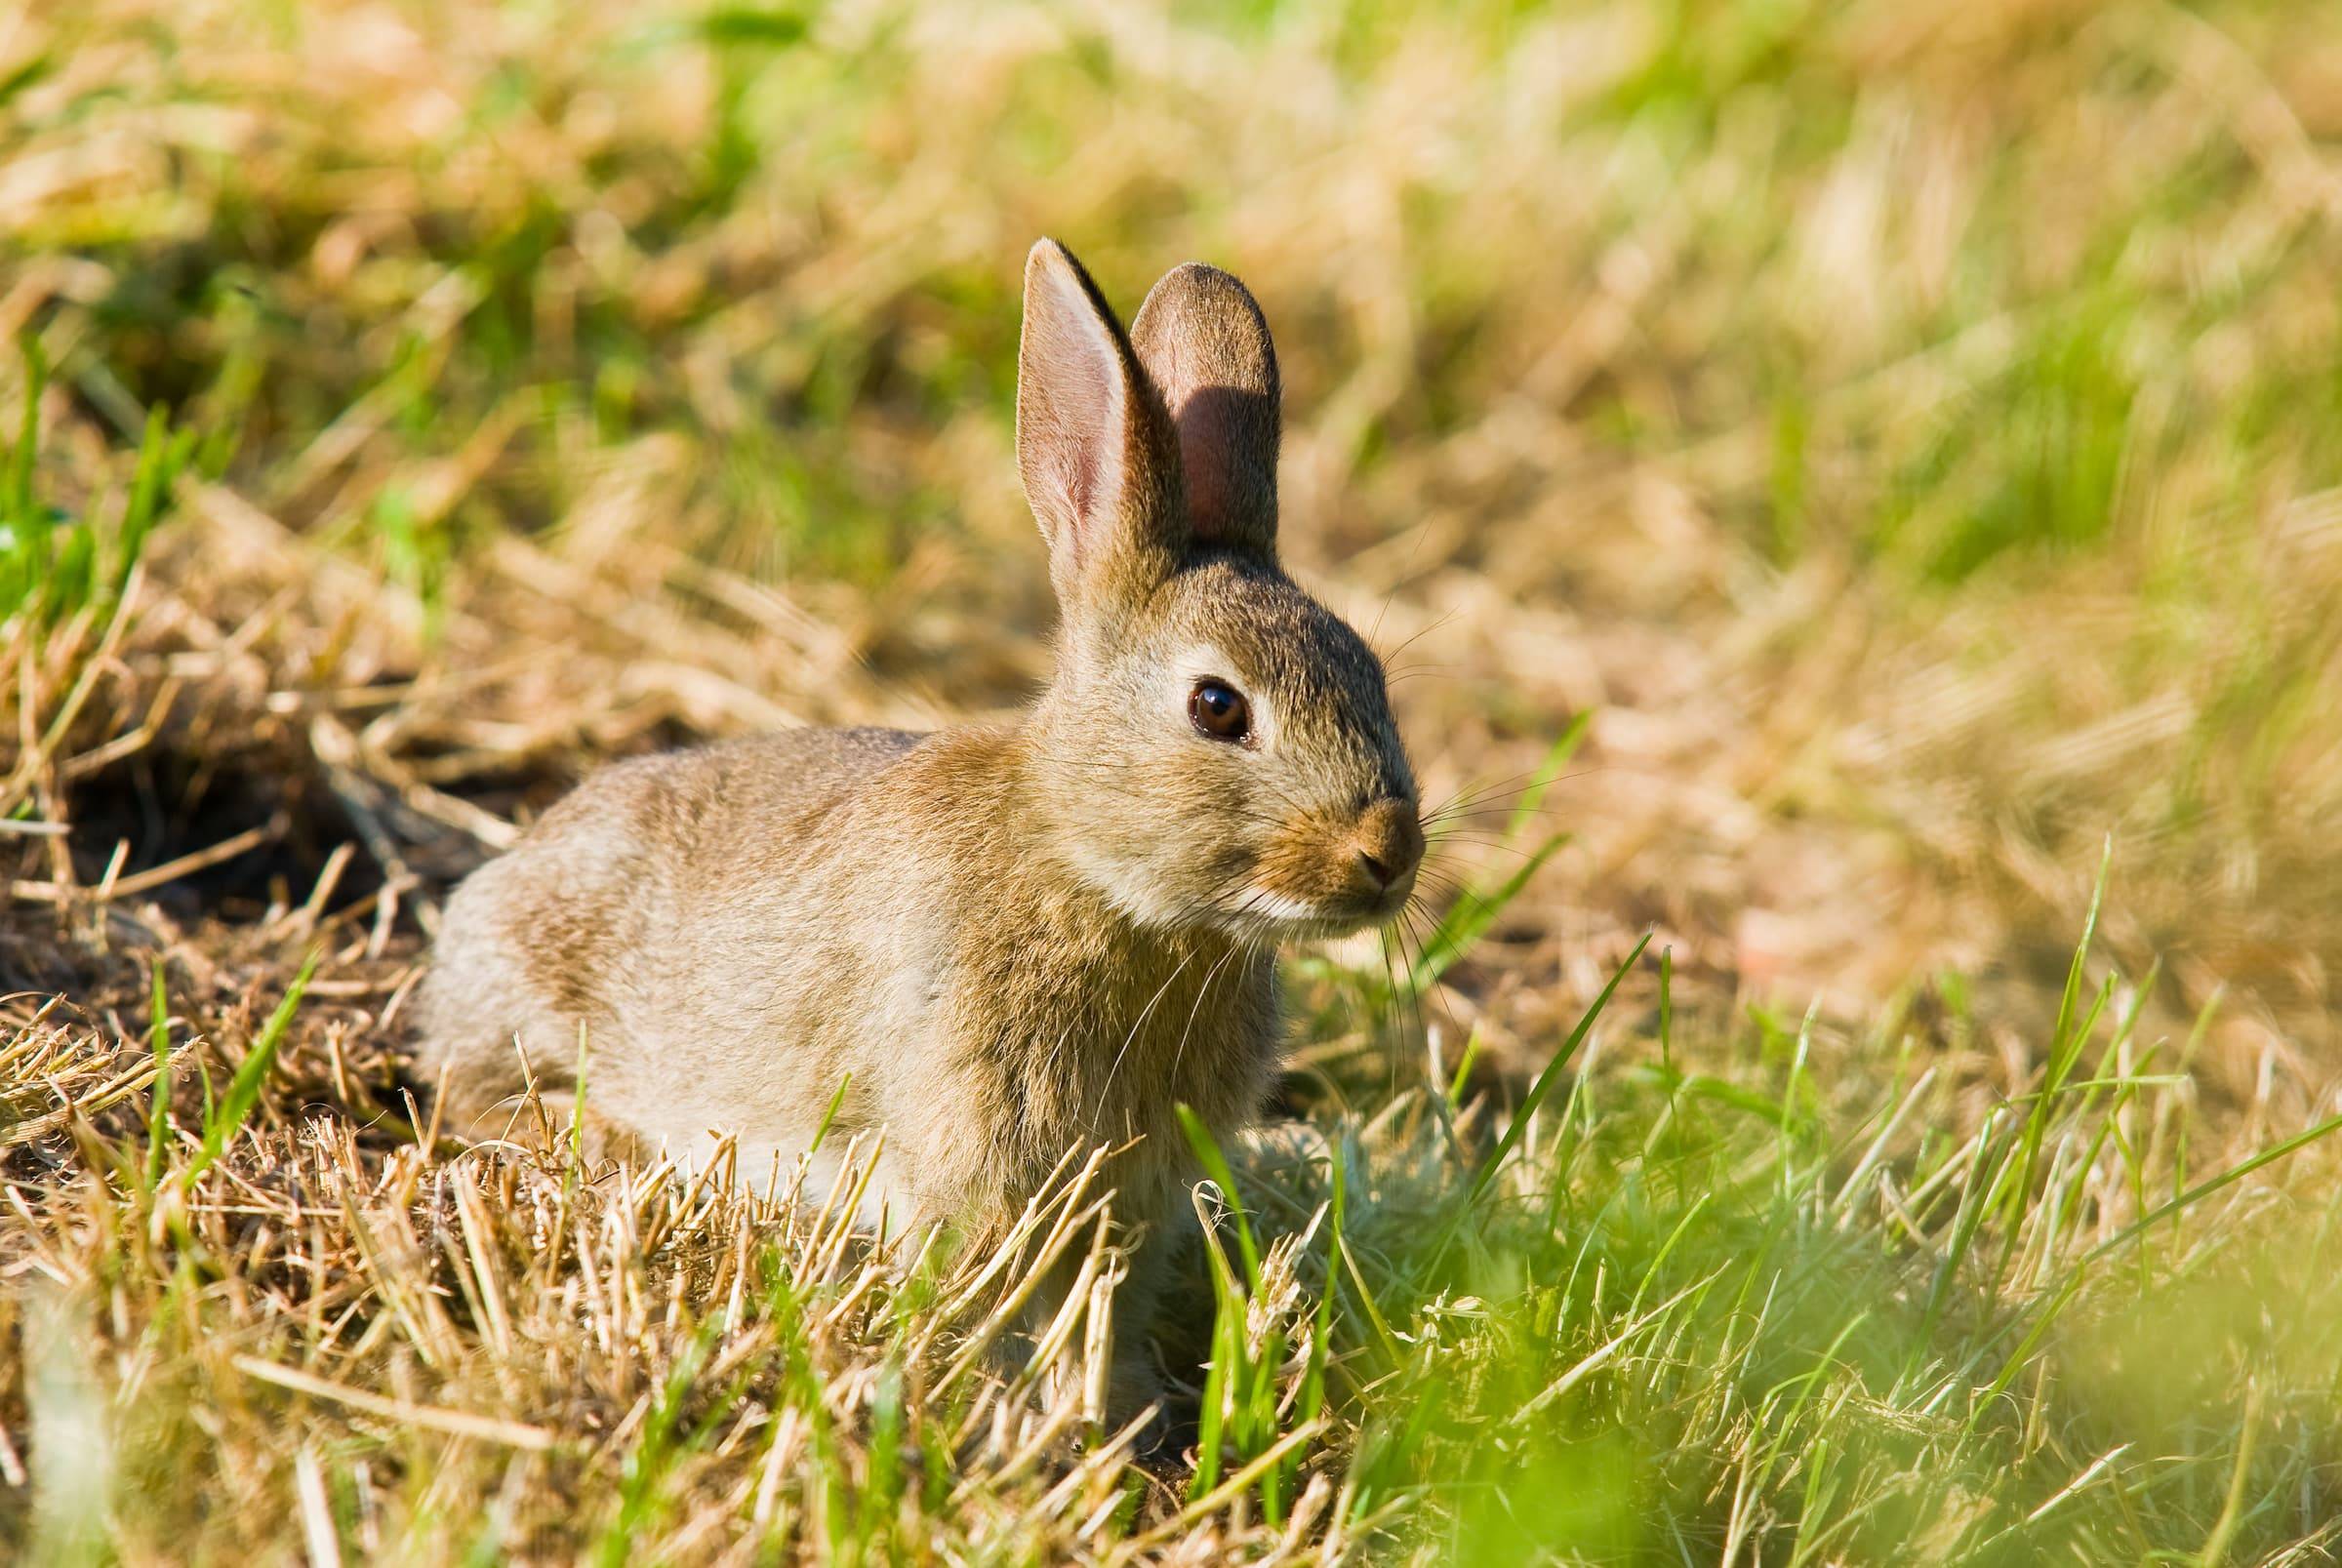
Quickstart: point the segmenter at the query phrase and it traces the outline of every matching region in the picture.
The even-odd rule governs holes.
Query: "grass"
[[[532,1560],[2325,1561],[2335,1553],[2335,979],[2342,971],[2341,374],[2342,58],[2318,7],[1629,0],[1554,8],[1367,1],[1204,7],[222,7],[107,0],[0,22],[0,1556],[32,1560]],[[1442,832],[1423,909],[1386,945],[1292,955],[1292,1067],[1259,1135],[1206,1155],[1208,1239],[1189,1270],[1182,1454],[1139,1467],[1099,1402],[1111,1330],[1085,1291],[1032,1352],[994,1344],[1050,1255],[1105,1286],[1119,1268],[1081,1163],[998,1256],[848,1235],[843,1192],[778,1207],[670,1172],[585,1165],[568,1105],[470,1151],[436,1139],[400,1017],[447,887],[604,758],[789,721],[927,723],[1013,704],[1046,667],[1047,596],[1009,454],[1017,261],[1036,232],[1067,238],[1122,302],[1191,255],[1246,276],[1275,325],[1288,384],[1285,551],[1384,651]]]
[[[1215,1326],[1186,1481],[1128,1467],[1131,1437],[1099,1426],[1110,1332],[1086,1284],[1115,1272],[1091,1164],[1074,1169],[998,1254],[954,1255],[917,1234],[878,1247],[848,1228],[861,1149],[832,1190],[775,1205],[671,1170],[581,1169],[572,1139],[455,1151],[381,1107],[398,1089],[388,1055],[341,1047],[346,1021],[291,1034],[304,974],[257,1027],[220,1103],[149,1122],[140,1090],[159,1079],[159,1050],[122,1083],[119,1047],[95,1031],[23,1031],[64,1111],[6,1129],[22,1221],[12,1240],[9,1540],[39,1560],[287,1552],[296,1514],[313,1555],[639,1559],[1141,1558],[1173,1548],[1249,1558],[1291,1548],[1447,1561],[1600,1560],[2320,1560],[2334,1541],[2327,1440],[2339,1276],[2329,1118],[2217,1171],[2191,1162],[2201,1111],[2169,1044],[2138,1038],[2136,986],[2109,972],[2042,1051],[2065,1065],[1959,1131],[1950,1081],[1907,1018],[1839,1041],[1737,1030],[1731,1095],[1709,1095],[1654,1060],[1667,990],[1635,1009],[1604,992],[1572,1038],[1644,1064],[1605,1074],[1564,1051],[1514,1106],[1474,1096],[1451,1118],[1432,1085],[1228,1152],[1199,1143],[1219,1199],[1192,1310]],[[988,1376],[983,1352],[1040,1270],[1070,1255],[1086,1282],[1015,1377]],[[1867,1069],[1817,1095],[1809,1065],[1825,1050]],[[140,1180],[154,1124],[162,1180]],[[247,1090],[274,1070],[265,1118]]]

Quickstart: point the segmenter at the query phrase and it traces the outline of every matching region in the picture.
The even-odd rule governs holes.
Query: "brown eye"
[[[1210,739],[1229,742],[1242,742],[1250,733],[1250,713],[1248,700],[1232,686],[1218,679],[1207,678],[1197,682],[1190,697],[1188,710],[1191,721],[1198,732]]]

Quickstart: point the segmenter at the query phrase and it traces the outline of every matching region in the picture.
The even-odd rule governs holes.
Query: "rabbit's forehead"
[[[1189,674],[1215,674],[1237,681],[1259,695],[1305,694],[1326,689],[1355,688],[1362,682],[1379,695],[1382,671],[1352,629],[1291,584],[1237,578],[1211,584],[1206,591],[1190,594],[1164,629],[1176,649],[1175,663],[1200,664]]]

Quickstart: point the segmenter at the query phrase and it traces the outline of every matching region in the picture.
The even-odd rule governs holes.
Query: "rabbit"
[[[616,764],[586,782],[452,895],[418,1000],[423,1074],[446,1085],[451,1128],[477,1133],[525,1084],[567,1088],[582,1058],[589,1115],[645,1146],[703,1160],[729,1136],[746,1176],[796,1160],[838,1099],[831,1136],[884,1130],[870,1211],[982,1232],[1010,1221],[1070,1150],[1110,1144],[1116,1220],[1134,1252],[1115,1305],[1117,1388],[1148,1331],[1167,1246],[1144,1241],[1178,1226],[1196,1172],[1173,1107],[1186,1103],[1224,1144],[1261,1107],[1280,1047],[1274,946],[1387,922],[1408,900],[1424,846],[1415,779],[1390,707],[1382,663],[1357,633],[1291,582],[1276,556],[1279,374],[1262,309],[1235,277],[1199,263],[1175,268],[1151,291],[1127,335],[1074,257],[1044,238],[1026,262],[1016,409],[1016,456],[1061,611],[1053,680],[1014,722],[934,732],[801,729]]]

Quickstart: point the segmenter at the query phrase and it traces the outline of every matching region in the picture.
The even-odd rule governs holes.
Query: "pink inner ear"
[[[1073,420],[1079,426],[1078,433],[1065,444],[1066,487],[1078,536],[1087,533],[1101,490],[1101,478],[1110,451],[1117,400],[1110,346],[1088,342],[1074,350],[1079,360],[1068,373]]]
[[[1037,510],[1046,513],[1055,545],[1076,564],[1094,552],[1100,508],[1110,503],[1120,459],[1122,381],[1115,346],[1075,281],[1051,268],[1029,307],[1028,382],[1020,387],[1021,447],[1028,466],[1029,491]]]
[[[1181,450],[1184,482],[1191,528],[1198,538],[1216,543],[1226,537],[1230,523],[1229,475],[1232,433],[1226,406],[1216,394],[1225,394],[1226,388],[1204,388],[1187,398],[1175,416]]]
[[[1197,540],[1212,543],[1268,546],[1273,536],[1274,495],[1275,405],[1271,394],[1232,384],[1208,383],[1189,389],[1179,401],[1175,415],[1191,529]]]

